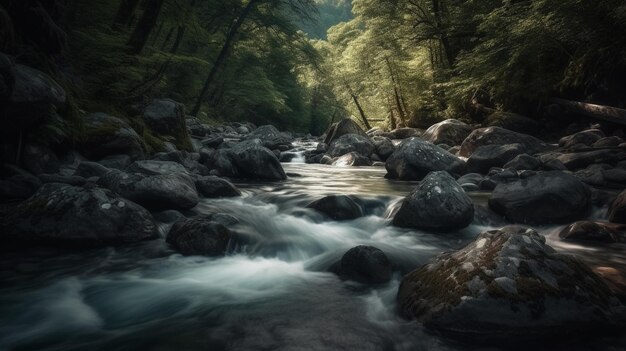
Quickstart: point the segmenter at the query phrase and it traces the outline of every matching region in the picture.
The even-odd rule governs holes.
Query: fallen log
[[[550,98],[549,102],[560,106],[573,113],[580,114],[591,118],[598,119],[626,126],[626,110],[614,107],[567,100],[559,98]]]

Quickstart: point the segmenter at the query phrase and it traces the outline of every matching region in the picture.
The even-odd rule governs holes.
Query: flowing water
[[[396,312],[395,296],[402,275],[420,266],[439,253],[462,247],[484,229],[501,227],[505,222],[485,209],[488,194],[471,194],[478,208],[474,224],[458,233],[440,234],[394,228],[389,225],[391,215],[415,183],[390,181],[383,178],[385,171],[379,168],[336,168],[320,165],[306,165],[296,160],[284,166],[290,180],[274,184],[239,183],[246,196],[237,199],[205,200],[188,215],[227,213],[241,220],[235,228],[237,237],[227,256],[222,258],[184,257],[172,251],[160,240],[119,248],[110,248],[77,253],[38,249],[25,252],[3,254],[0,258],[0,350],[456,350],[477,348],[428,333],[415,323],[399,318]],[[372,287],[342,280],[325,271],[349,249],[358,245],[371,245],[382,249],[394,264],[394,277],[389,284]],[[328,194],[354,194],[367,213],[363,218],[345,222],[331,222],[304,207],[312,201]],[[624,269],[624,246],[612,250],[558,245],[559,250],[577,253],[595,264]],[[597,349],[618,349],[623,340],[591,340],[587,346]],[[555,235],[557,227],[541,229],[552,244],[558,244]],[[170,226],[163,223],[160,228],[164,235]],[[604,210],[598,209],[595,216],[604,216]]]

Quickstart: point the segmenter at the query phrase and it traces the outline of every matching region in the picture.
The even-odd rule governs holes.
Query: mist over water
[[[187,215],[231,214],[241,221],[232,228],[237,233],[228,255],[222,258],[184,257],[172,251],[160,240],[124,247],[70,253],[39,249],[26,252],[4,254],[0,260],[0,350],[434,350],[461,350],[469,347],[424,332],[416,323],[401,319],[396,312],[395,297],[402,276],[442,252],[462,247],[485,229],[502,227],[505,221],[480,208],[486,204],[486,194],[472,194],[478,208],[474,225],[457,233],[440,234],[395,228],[389,225],[392,214],[415,184],[384,180],[384,169],[372,168],[339,169],[326,166],[289,163],[284,168],[291,176],[287,182],[270,184],[238,183],[246,196],[237,199],[205,200]],[[394,277],[390,283],[372,287],[341,280],[326,270],[349,249],[358,245],[372,245],[384,251],[394,266]],[[310,202],[327,194],[352,194],[365,210],[365,217],[350,221],[333,222],[306,208]],[[609,257],[618,265],[624,263],[624,255],[604,255],[594,250],[592,257]],[[540,228],[552,243],[557,227]],[[559,250],[585,254],[579,247],[560,245]],[[164,223],[161,229],[165,234],[169,226]]]

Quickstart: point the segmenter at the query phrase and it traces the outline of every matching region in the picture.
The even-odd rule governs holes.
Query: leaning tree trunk
[[[567,100],[558,98],[553,98],[548,101],[555,104],[556,104],[574,113],[580,114],[588,117],[602,120],[626,126],[626,110],[618,108],[607,106]]]
[[[359,112],[361,118],[363,122],[367,129],[368,130],[370,130],[372,128],[369,122],[361,105],[358,100],[358,98],[355,94],[351,94],[351,96]]]
[[[250,0],[239,16],[230,28],[225,41],[217,57],[216,58],[193,109],[191,113],[193,116],[197,116],[200,111],[202,103],[206,98],[210,87],[218,71],[223,63],[226,59],[240,29],[250,13],[260,0]]]
[[[156,25],[160,13],[163,6],[164,0],[148,0],[145,11],[136,26],[128,42],[129,50],[130,54],[140,54],[148,40],[152,31]]]
[[[122,0],[114,19],[113,23],[113,27],[124,27],[129,25],[131,21],[139,3],[139,0]]]

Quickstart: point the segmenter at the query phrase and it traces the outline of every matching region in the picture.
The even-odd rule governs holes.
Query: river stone
[[[371,246],[358,246],[351,249],[344,254],[341,260],[331,267],[331,271],[338,275],[341,279],[350,280],[365,284],[384,284],[391,280],[392,273],[392,269],[390,261],[382,250]]]
[[[566,227],[559,232],[559,236],[562,240],[571,241],[589,242],[612,243],[620,241],[619,228],[618,226],[612,225],[605,223],[589,221],[578,221]]]
[[[68,176],[57,174],[41,174],[37,177],[44,183],[59,183],[71,185],[76,186],[81,186],[86,185],[87,181],[84,177],[72,175]]]
[[[234,197],[241,196],[241,191],[237,187],[227,180],[215,176],[199,177],[195,182],[196,187],[201,195],[208,198]]]
[[[157,237],[157,228],[150,213],[140,206],[108,190],[92,186],[78,187],[56,183],[45,184],[30,198],[19,205],[7,220],[2,223],[2,237],[20,244],[35,245],[70,246],[85,246],[89,247],[130,243]]]
[[[199,201],[198,195],[194,181],[187,173],[153,175],[149,176],[140,174],[130,174],[115,170],[113,170],[98,179],[98,185],[111,190],[143,206],[152,210],[159,211],[171,209],[180,210],[187,210],[196,206]]]
[[[86,161],[83,161],[79,163],[74,175],[88,179],[94,177],[100,177],[104,175],[110,171],[110,169],[104,166],[99,163]]]
[[[226,252],[232,233],[224,225],[210,220],[198,218],[192,219],[181,219],[173,225],[168,234],[166,240],[169,245],[175,250],[186,256],[199,255],[215,257],[216,256],[223,256]]]
[[[134,161],[131,165],[127,167],[126,171],[132,173],[140,173],[146,175],[154,175],[177,174],[187,174],[188,172],[186,168],[181,164],[177,162],[169,161],[147,160],[143,160],[141,161]]]
[[[421,137],[424,133],[424,131],[420,129],[414,128],[400,128],[393,130],[390,134],[389,139],[398,139],[402,140],[415,137]]]
[[[532,134],[537,133],[541,126],[537,121],[528,117],[514,113],[498,111],[488,116],[486,122],[485,122],[488,127],[498,127],[519,133]]]
[[[559,140],[559,146],[567,148],[578,145],[590,146],[606,136],[601,130],[597,129],[592,129],[583,131],[564,137]]]
[[[540,169],[542,165],[541,161],[534,157],[527,154],[518,155],[510,161],[505,164],[503,168],[508,169],[512,169],[517,171],[528,170],[534,171]]]
[[[381,161],[385,161],[395,152],[396,148],[391,140],[388,138],[380,136],[375,136],[371,138],[371,140],[375,147],[375,154],[379,156]]]
[[[260,140],[256,139],[239,143],[230,149],[231,152],[226,155],[231,158],[232,162],[236,167],[236,171],[237,175],[231,175],[234,177],[238,177],[271,181],[285,180],[287,177],[279,160],[273,152],[260,144]],[[225,176],[231,176],[227,174],[222,174]]]
[[[621,193],[620,193],[610,206],[608,213],[609,221],[613,223],[617,223],[626,224],[626,189]]]
[[[496,145],[519,144],[522,146],[523,152],[531,155],[542,152],[547,151],[552,148],[549,145],[538,139],[529,135],[519,133],[498,127],[490,127],[475,130],[463,141],[459,155],[463,157],[470,157],[479,147],[487,145]]]
[[[473,222],[474,210],[473,202],[458,183],[446,172],[440,171],[430,173],[404,200],[400,209],[393,219],[393,225],[400,227],[441,231],[452,231],[464,228]]]
[[[505,145],[487,145],[478,147],[467,160],[467,172],[486,174],[492,167],[501,167],[517,156],[524,153],[524,149],[522,145],[518,144],[509,144]]]
[[[545,239],[532,229],[512,226],[481,233],[474,242],[455,252],[442,254],[423,267],[411,272],[403,278],[397,296],[400,311],[403,316],[423,323],[427,328],[449,336],[489,342],[557,337],[602,331],[616,323],[616,312],[623,308],[604,281],[576,258],[556,253],[554,249],[545,244]]]
[[[333,157],[339,157],[352,152],[356,152],[361,155],[369,158],[374,151],[375,147],[369,137],[356,134],[345,134],[333,141],[330,145],[327,154]]]
[[[548,172],[541,172],[527,178],[505,183],[498,184],[491,196],[489,203],[490,208],[499,214],[504,216],[509,220],[517,223],[538,224],[565,224],[586,217],[591,207],[591,192],[588,186],[572,175],[559,171],[552,171]]]
[[[612,136],[610,137],[606,137],[599,140],[592,145],[592,146],[597,148],[610,147],[616,147],[623,143],[625,141],[620,137],[616,136]]]
[[[460,174],[464,173],[465,163],[454,155],[438,147],[433,144],[417,138],[412,138],[404,140],[397,149],[387,160],[386,165],[387,173],[386,177],[391,179],[412,180],[420,180],[432,171],[446,171],[453,174]]]
[[[142,115],[145,123],[152,131],[159,135],[169,136],[175,138],[175,146],[180,149],[187,150],[192,150],[192,143],[189,136],[186,124],[186,118],[184,105],[170,99],[155,99],[145,107]]]
[[[144,157],[144,144],[142,138],[124,121],[118,118],[102,113],[88,114],[84,119],[84,129],[85,137],[78,147],[82,154],[91,159],[101,159],[113,155],[127,155],[134,159],[140,159]]]
[[[334,141],[338,139],[344,135],[351,134],[356,134],[365,137],[369,137],[358,124],[349,118],[346,118],[334,124],[327,130],[326,135],[324,142],[326,145],[330,145]]]
[[[338,158],[334,159],[332,165],[339,167],[352,167],[369,166],[373,165],[370,159],[356,152],[351,152]]]
[[[361,208],[350,196],[340,195],[331,195],[315,201],[309,204],[307,207],[315,210],[326,215],[334,220],[351,220],[363,216],[363,212]]]
[[[626,160],[626,152],[619,150],[604,149],[606,150],[598,150],[583,152],[561,154],[556,157],[567,169],[572,170],[582,169],[588,167],[589,165],[601,163],[611,164],[615,164],[623,160]]]
[[[437,145],[442,144],[446,144],[452,146],[461,145],[463,141],[467,138],[472,131],[472,127],[465,123],[454,119],[449,119],[433,125],[424,133],[423,137],[425,140]]]
[[[277,130],[274,126],[270,125],[265,125],[259,127],[248,135],[246,138],[248,140],[254,140],[256,139],[260,140],[262,145],[267,148],[271,150],[276,149],[282,146],[289,146],[291,149],[291,143],[294,139]]]

